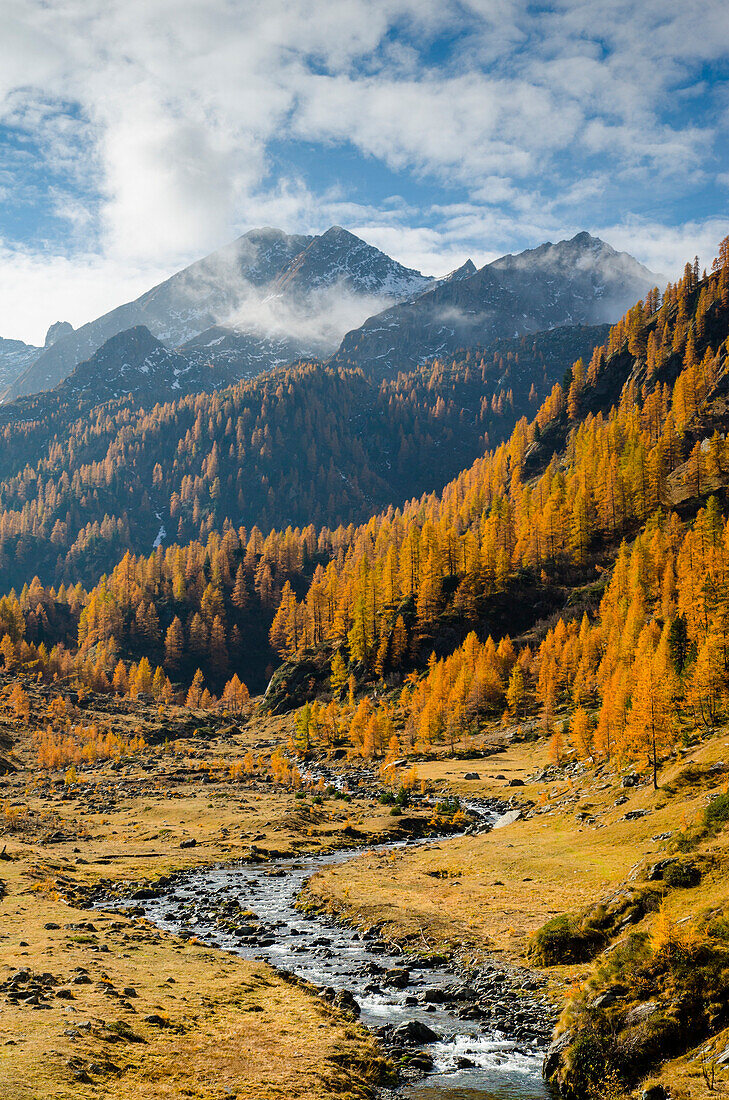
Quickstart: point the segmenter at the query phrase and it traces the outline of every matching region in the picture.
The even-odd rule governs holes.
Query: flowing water
[[[160,896],[142,902],[147,918],[164,930],[198,937],[201,941],[236,953],[245,958],[264,959],[277,969],[288,970],[322,988],[350,991],[361,1008],[361,1022],[376,1032],[418,1019],[438,1036],[418,1049],[432,1058],[433,1072],[416,1084],[404,1085],[397,1095],[416,1100],[541,1100],[546,1094],[541,1075],[543,1040],[509,1038],[481,1022],[463,1020],[457,1015],[458,1003],[452,999],[436,1004],[441,990],[452,991],[463,981],[445,966],[419,966],[390,945],[365,936],[345,924],[315,915],[303,915],[294,904],[307,879],[323,866],[349,860],[363,852],[351,850],[262,863],[204,869],[181,876]],[[404,989],[387,986],[386,970],[407,969],[410,977]],[[241,910],[255,914],[255,922],[249,917],[241,917]],[[399,846],[392,844],[378,846],[380,850]],[[549,1012],[543,1000],[545,1020]]]

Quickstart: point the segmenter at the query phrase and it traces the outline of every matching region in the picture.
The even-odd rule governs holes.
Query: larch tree
[[[640,648],[636,658],[635,669],[636,674],[627,726],[625,747],[629,755],[637,757],[646,757],[651,768],[654,790],[658,789],[657,777],[660,760],[674,746],[676,733],[676,713],[673,700],[674,690],[674,681],[667,658],[666,645],[662,644],[653,651],[649,644]]]
[[[175,671],[179,668],[182,661],[185,645],[185,639],[183,627],[179,617],[175,617],[172,622],[166,633],[165,640],[165,647],[164,664],[167,669]]]
[[[510,675],[506,698],[509,711],[512,715],[518,719],[522,715],[526,696],[524,675],[522,669],[518,663],[513,666]]]
[[[335,698],[341,698],[348,682],[348,673],[346,665],[339,650],[337,650],[332,658],[331,665],[330,683],[332,692]]]
[[[589,758],[594,760],[594,728],[592,720],[584,707],[580,706],[573,714],[570,724],[570,736],[576,752],[581,759]]]
[[[195,673],[186,697],[185,706],[195,709],[200,707],[204,688],[204,679],[202,671],[198,668]]]

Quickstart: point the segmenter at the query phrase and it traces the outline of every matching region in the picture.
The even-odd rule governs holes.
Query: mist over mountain
[[[544,244],[516,255],[503,256],[477,271],[470,261],[451,275],[412,300],[396,305],[368,319],[363,326],[346,334],[335,360],[359,366],[385,374],[397,369],[407,369],[434,356],[451,354],[462,347],[567,325],[607,323],[614,320],[661,279],[633,258],[583,231],[570,240]]]
[[[625,308],[655,285],[658,278],[632,257],[587,234],[501,258],[477,270],[471,260],[439,281],[405,267],[341,227],[334,226],[320,236],[289,235],[274,228],[256,229],[181,271],[148,292],[74,331],[65,321],[52,325],[43,350],[10,340],[0,343],[0,385],[5,385],[4,401],[54,388],[116,334],[143,326],[157,340],[189,361],[192,369],[184,372],[176,359],[175,388],[185,392],[217,388],[302,358],[319,358],[354,365],[383,376],[465,347],[566,325],[598,324],[615,320]],[[125,392],[126,381],[114,373],[123,368],[124,341],[105,351],[103,364],[111,376],[100,391]],[[153,371],[143,389],[150,395],[157,373]]]
[[[73,331],[66,331],[49,347],[32,356],[32,366],[6,390],[5,400],[54,387],[115,334],[142,325],[169,347],[179,346],[222,323],[239,339],[237,377],[249,376],[300,354],[317,355],[333,353],[346,330],[362,323],[368,316],[428,285],[432,280],[400,264],[336,225],[319,237],[286,234],[277,228],[253,229],[234,242],[191,265],[136,299]],[[214,332],[206,343],[214,349],[218,334]]]

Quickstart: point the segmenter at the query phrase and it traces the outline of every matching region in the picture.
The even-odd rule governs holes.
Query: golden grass
[[[365,925],[383,923],[394,938],[411,938],[433,945],[461,945],[471,952],[490,951],[522,959],[529,935],[555,914],[581,910],[629,878],[632,870],[665,856],[669,841],[656,838],[698,818],[710,792],[722,789],[726,779],[718,774],[714,781],[671,797],[645,786],[622,789],[617,774],[597,774],[588,767],[577,777],[549,784],[529,781],[545,765],[546,749],[543,744],[514,744],[504,754],[471,762],[441,760],[420,764],[417,771],[445,792],[484,797],[499,795],[533,803],[534,816],[481,836],[457,838],[385,855],[365,854],[346,864],[324,868],[310,882],[308,898]],[[717,903],[725,896],[724,875],[718,870],[694,890],[674,891],[670,903],[679,916],[703,904]],[[712,738],[689,753],[686,759],[709,765],[726,755],[729,744],[723,736]],[[661,779],[666,784],[687,765],[684,759],[667,766]],[[648,810],[648,816],[629,821],[623,819],[630,810]],[[478,771],[479,781],[465,781],[466,771]],[[523,779],[524,787],[508,787],[511,778]],[[622,796],[628,800],[617,808],[614,803]],[[722,850],[721,838],[713,846]],[[593,823],[580,819],[586,813]]]
[[[24,791],[34,763],[21,739],[17,757],[21,769],[3,793],[8,803],[22,803],[24,812],[0,836],[11,859],[0,863],[0,878],[7,892],[0,904],[0,983],[20,968],[51,973],[72,994],[70,1000],[50,996],[46,1009],[11,1004],[0,990],[0,1096],[5,1100],[146,1100],[187,1096],[207,1100],[244,1097],[317,1100],[367,1097],[383,1065],[372,1037],[309,992],[283,981],[272,969],[162,933],[143,920],[80,908],[72,900],[100,882],[148,880],[186,868],[246,856],[254,842],[260,850],[292,852],[346,841],[341,832],[348,823],[379,829],[391,824],[378,805],[326,803],[314,820],[293,795],[274,786],[232,783],[220,761],[239,759],[253,743],[285,735],[285,721],[264,722],[220,742],[179,741],[173,749],[152,749],[129,762],[129,771],[121,776],[108,761],[78,775],[90,789],[120,783],[113,809],[93,809],[93,799],[60,800],[61,789],[49,800],[40,789]],[[72,980],[81,966],[86,969],[91,984],[75,985]],[[168,776],[182,767],[190,778],[173,785]],[[49,831],[60,831],[67,839],[49,844],[43,842]],[[127,1025],[143,1042],[119,1038]],[[164,1028],[144,1021],[152,1014],[169,1022]],[[193,837],[196,847],[180,849],[180,842]],[[95,930],[66,928],[91,922]],[[123,989],[132,988],[137,996],[125,997]]]
[[[292,718],[256,720],[240,731],[210,740],[188,739],[140,754],[120,773],[108,761],[78,775],[90,789],[119,784],[112,809],[97,809],[88,797],[68,801],[24,788],[36,767],[21,738],[16,752],[20,770],[2,793],[11,813],[0,815],[1,841],[13,859],[0,865],[8,895],[0,902],[0,983],[21,966],[70,982],[76,966],[88,969],[91,985],[69,985],[74,1000],[51,999],[49,1010],[10,1005],[0,991],[0,1095],[5,1100],[145,1100],[189,1096],[201,1099],[361,1097],[379,1070],[373,1040],[305,990],[285,983],[271,969],[159,933],[145,922],[81,909],[68,901],[101,881],[148,880],[180,869],[248,856],[252,845],[266,853],[291,853],[351,842],[350,828],[377,841],[398,821],[369,799],[311,807],[275,785],[230,780],[230,764],[287,738]],[[483,836],[457,838],[389,853],[366,853],[315,876],[310,896],[364,925],[384,922],[386,935],[409,938],[418,950],[449,945],[473,958],[490,951],[521,962],[529,935],[554,914],[582,909],[627,879],[633,869],[664,856],[671,841],[653,839],[698,819],[710,793],[723,787],[724,776],[674,784],[677,793],[620,787],[618,777],[590,769],[551,783],[531,781],[547,762],[545,745],[512,743],[504,753],[473,761],[439,760],[417,763],[419,775],[442,793],[532,801],[534,816]],[[670,907],[675,920],[729,901],[729,852],[723,834],[703,846],[716,860],[698,888],[671,892]],[[729,756],[729,743],[721,732],[664,769],[660,781],[670,784],[691,760],[704,767]],[[688,1056],[663,1071],[694,1100],[707,1092],[697,1062]],[[554,968],[553,992],[588,974],[586,966]],[[123,1020],[147,1042],[118,1041],[107,1025]],[[98,983],[137,990],[127,1009]],[[64,925],[90,921],[97,931],[74,932]],[[167,1018],[165,1029],[143,1021],[151,1013]],[[647,817],[625,822],[626,811],[648,809]],[[57,829],[68,838],[48,845],[43,837]],[[478,771],[480,780],[464,780],[466,771]],[[192,837],[196,847],[179,848]]]

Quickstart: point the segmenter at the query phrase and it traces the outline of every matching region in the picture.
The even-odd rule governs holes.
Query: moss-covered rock
[[[622,1091],[630,1089],[665,1060],[677,1056],[726,1025],[729,1020],[729,946],[725,941],[725,925],[714,918],[703,930],[659,922],[653,934],[634,932],[602,956],[592,977],[565,1010],[561,1023],[564,1032],[548,1053],[544,1067],[545,1079],[564,1100],[582,1100],[607,1094],[614,1086]]]
[[[578,920],[566,914],[562,914],[550,920],[534,933],[528,945],[527,952],[529,959],[537,965],[548,966],[585,961],[593,957],[605,943],[605,937],[601,932],[583,928]]]
[[[265,710],[272,714],[283,714],[302,706],[328,690],[331,670],[329,661],[324,653],[316,653],[310,657],[284,662],[273,675],[266,690],[262,705]]]

